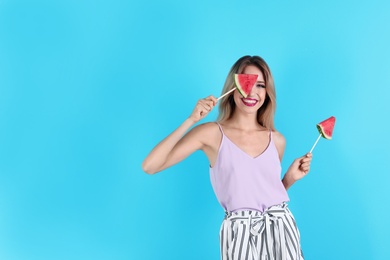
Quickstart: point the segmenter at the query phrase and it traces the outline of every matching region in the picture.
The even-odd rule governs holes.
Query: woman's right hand
[[[207,97],[198,101],[193,111],[189,117],[189,119],[190,119],[195,123],[207,116],[208,113],[214,108],[218,101],[214,96],[211,95]]]

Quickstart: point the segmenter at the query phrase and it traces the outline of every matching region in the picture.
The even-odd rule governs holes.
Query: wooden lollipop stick
[[[235,90],[237,88],[233,88],[218,98],[217,101],[229,94]]]
[[[315,147],[322,135],[320,134],[313,146],[310,151],[311,154],[312,152],[313,151]]]

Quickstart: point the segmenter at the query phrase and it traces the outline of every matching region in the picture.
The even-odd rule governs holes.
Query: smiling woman
[[[387,223],[390,174],[389,146],[390,36],[388,32],[390,0],[358,1],[284,1],[282,6],[279,1],[201,1],[154,0],[148,1],[0,0],[0,259],[13,260],[91,259],[192,260],[219,258],[219,228],[229,204],[219,205],[209,179],[228,175],[230,161],[265,165],[266,158],[272,157],[272,165],[279,164],[274,155],[283,134],[287,141],[281,166],[283,175],[295,157],[309,150],[318,136],[315,124],[332,115],[338,118],[332,142],[321,141],[315,149],[309,175],[288,189],[289,207],[297,221],[301,236],[301,245],[306,259],[388,259],[390,227]],[[233,94],[217,101],[227,117],[217,119],[218,111],[215,107],[184,137],[172,140],[176,149],[187,146],[202,149],[158,175],[146,175],[140,165],[152,148],[184,121],[193,126],[194,115],[187,119],[200,96],[219,95],[231,66],[244,53],[259,53],[267,61],[275,81],[277,104],[275,121],[260,113],[262,122],[243,129],[241,122],[228,120],[234,101]],[[231,200],[239,195],[240,178],[248,176],[240,164],[240,172],[230,182],[236,184]],[[219,179],[214,179],[215,192],[222,202],[226,196]],[[272,99],[267,70],[262,68],[268,98]],[[146,165],[151,172],[159,170],[154,163]],[[208,146],[199,142],[210,136]],[[233,79],[228,75],[228,88],[232,87]],[[228,149],[236,152],[229,157],[225,156]],[[179,159],[169,150],[171,159]],[[282,183],[289,184],[287,174]],[[273,123],[276,130],[267,131]],[[223,134],[214,120],[220,124]]]
[[[206,155],[209,161],[211,183],[218,200],[226,213],[220,232],[220,244],[221,256],[222,260],[235,259],[279,259],[303,259],[300,243],[300,235],[294,218],[287,206],[289,199],[287,192],[288,188],[308,173],[311,161],[311,154],[307,154],[295,160],[281,180],[281,162],[285,147],[285,141],[283,136],[274,129],[274,116],[276,104],[275,90],[271,73],[269,67],[263,59],[257,56],[244,56],[237,61],[230,70],[222,92],[226,93],[235,88],[233,78],[235,74],[252,74],[257,75],[256,85],[251,89],[247,97],[243,97],[237,89],[221,101],[219,108],[220,112],[217,122],[211,122],[199,125],[185,134],[189,128],[209,114],[215,106],[218,101],[214,96],[199,100],[190,116],[180,126],[153,149],[143,162],[143,170],[152,175],[181,161],[197,150],[202,150]]]

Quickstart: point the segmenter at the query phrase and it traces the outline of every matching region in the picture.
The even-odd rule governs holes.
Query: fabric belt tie
[[[229,222],[242,221],[247,223],[246,227],[249,235],[249,231],[251,235],[249,238],[250,245],[253,253],[256,259],[260,259],[259,256],[260,252],[258,252],[254,241],[255,236],[266,237],[269,239],[266,243],[267,249],[270,259],[287,259],[285,232],[285,226],[282,217],[287,213],[288,209],[286,203],[279,206],[271,207],[262,213],[258,212],[261,215],[252,215],[246,216],[234,215],[234,213],[226,212],[225,220]],[[277,253],[274,256],[274,250]],[[272,232],[274,236],[270,234]]]

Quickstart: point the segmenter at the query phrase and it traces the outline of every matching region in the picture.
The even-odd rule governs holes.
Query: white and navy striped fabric
[[[265,259],[270,260],[304,260],[300,245],[300,235],[293,216],[285,203],[284,204],[273,206],[263,212],[246,210],[234,212],[227,212],[223,221],[220,232],[221,252],[221,260],[261,260]]]

